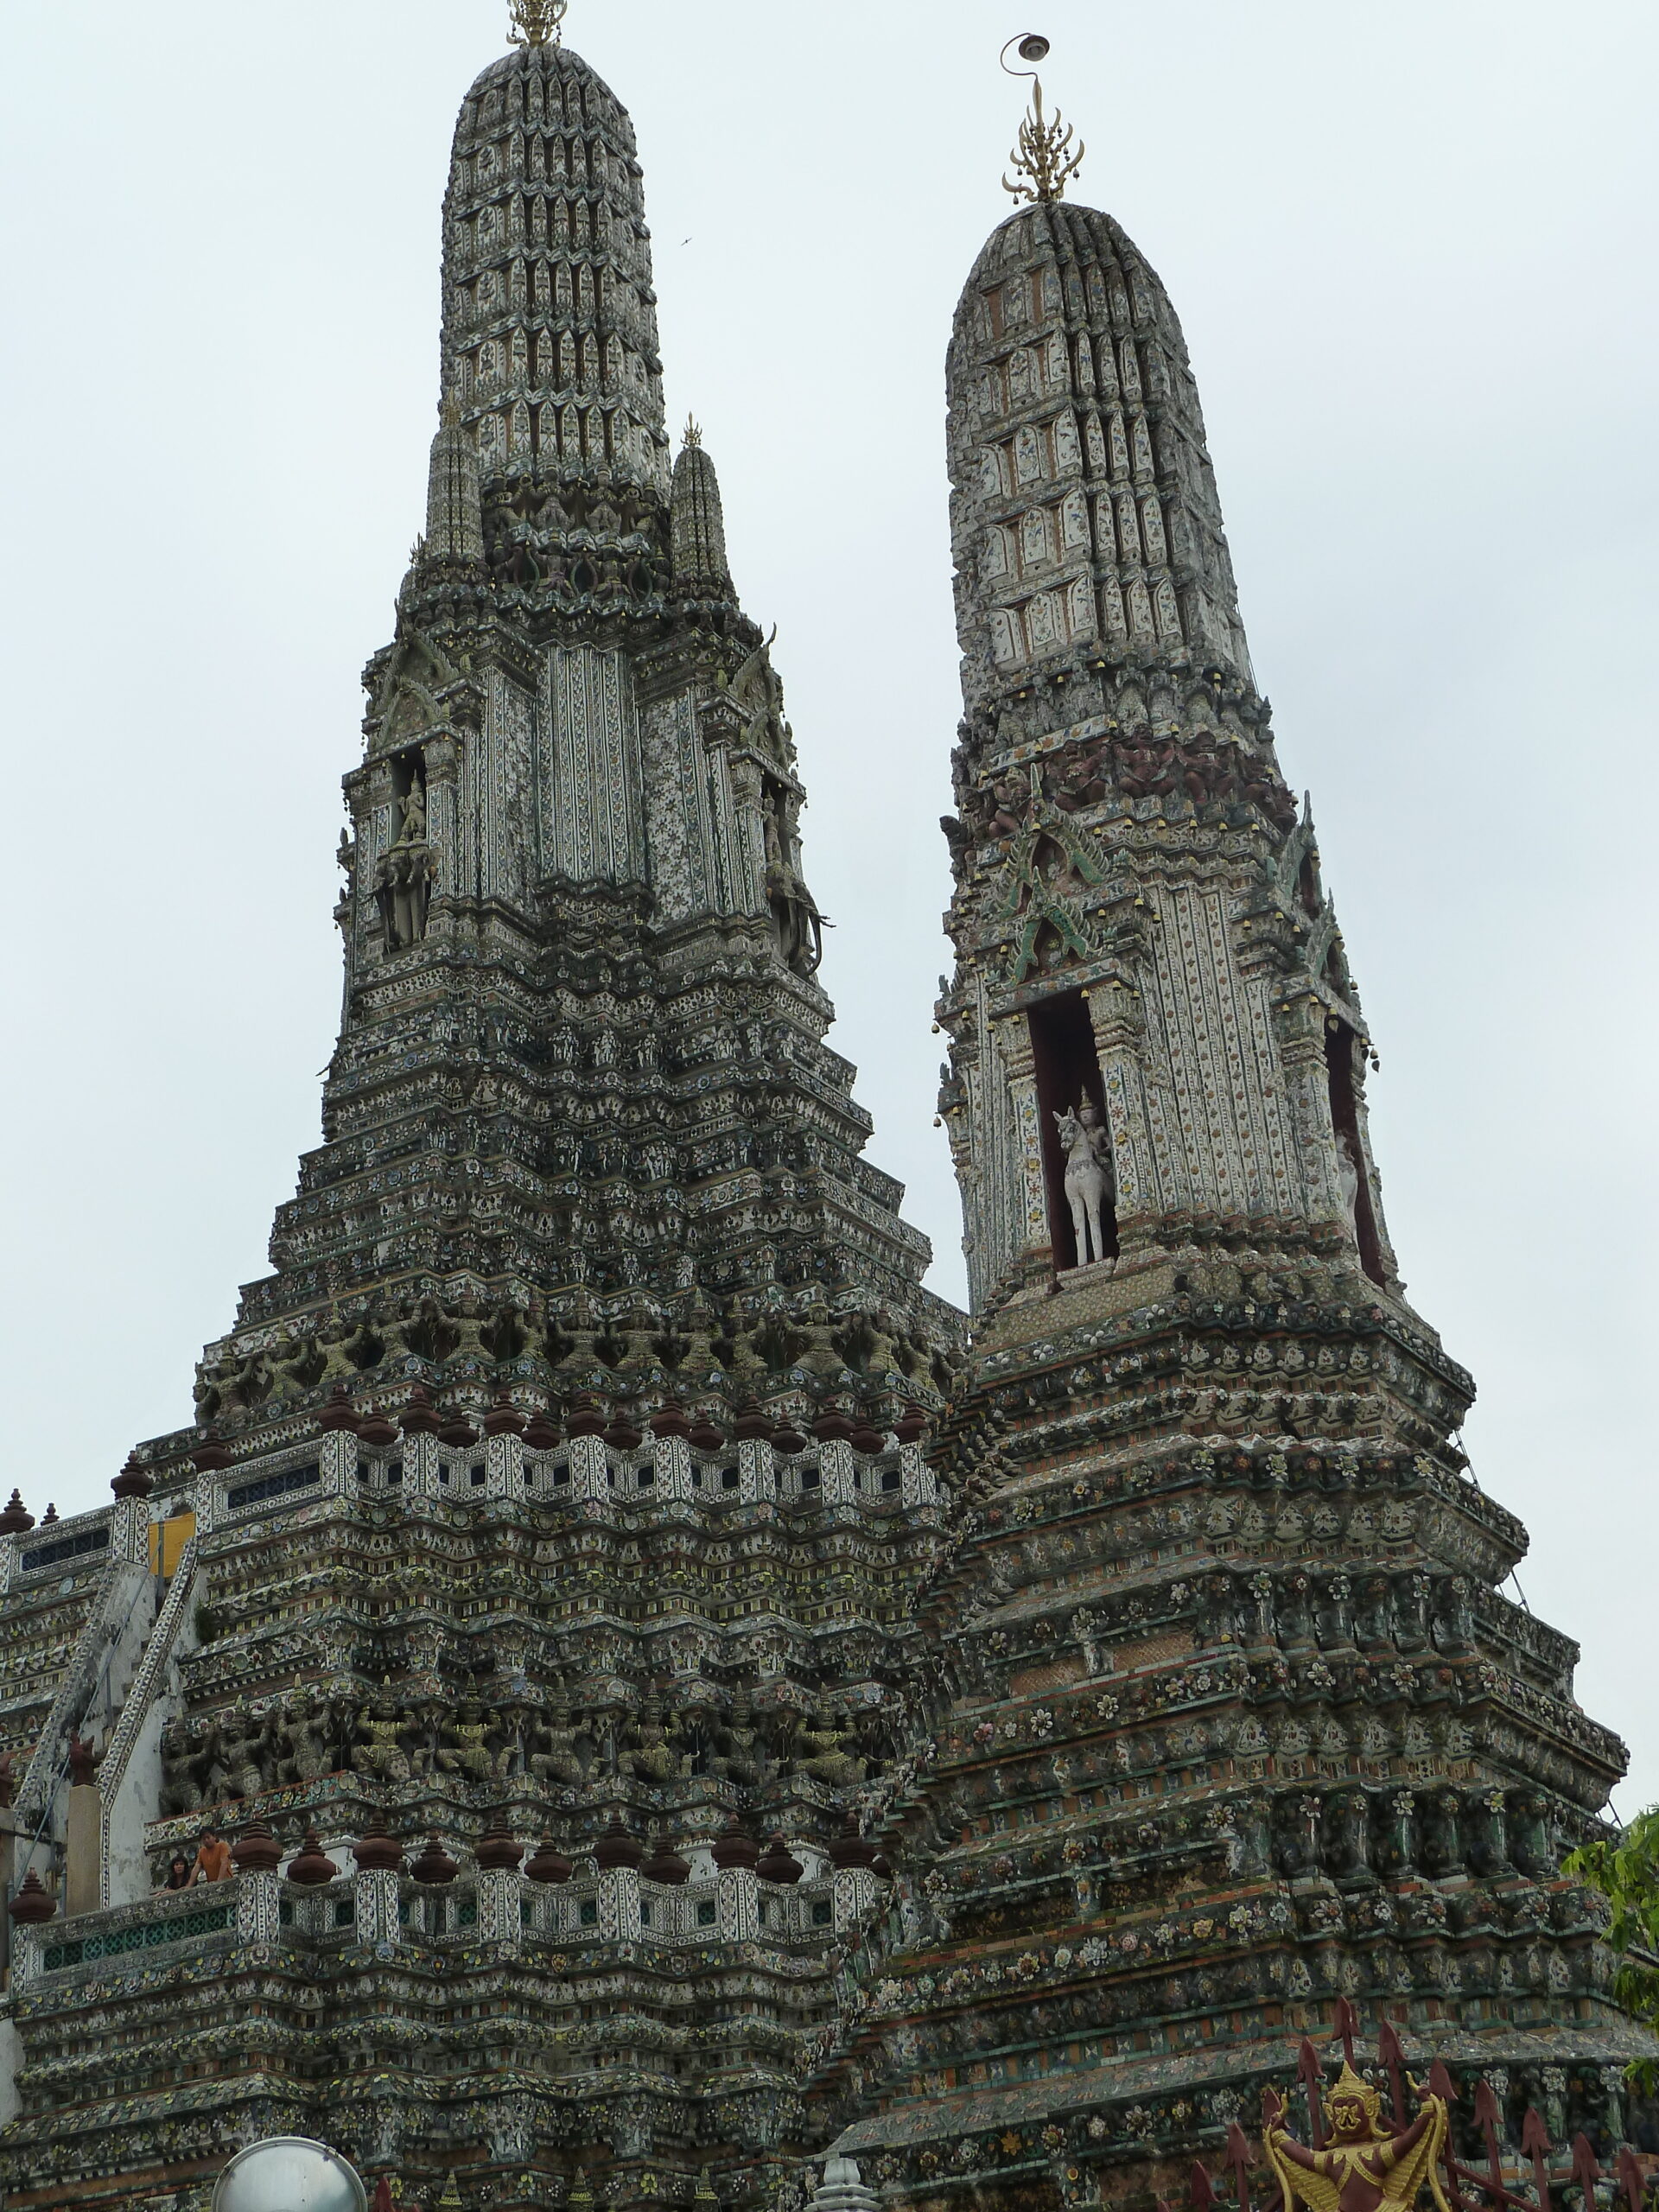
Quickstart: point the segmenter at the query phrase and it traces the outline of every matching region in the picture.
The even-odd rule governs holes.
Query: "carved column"
[[[1324,1030],[1325,1008],[1310,981],[1305,978],[1285,988],[1279,997],[1277,1026],[1281,1055],[1300,1152],[1305,1206],[1310,1220],[1338,1225],[1345,1236],[1349,1232],[1347,1212],[1338,1179],[1336,1138],[1331,1112]]]
[[[999,1057],[1006,1074],[1015,1130],[1020,1173],[1018,1197],[1023,1206],[1023,1219],[1016,1224],[1020,1244],[1016,1262],[1046,1270],[1052,1265],[1052,1236],[1049,1218],[1042,1147],[1040,1111],[1029,1030],[1024,1016],[1017,1014],[995,1023],[995,1034]]]
[[[843,1440],[825,1440],[819,1444],[818,1450],[822,1497],[826,1506],[850,1505],[855,1497],[856,1467],[850,1443]]]
[[[738,1443],[740,1480],[738,1497],[740,1503],[752,1503],[774,1494],[773,1459],[771,1445],[763,1440],[744,1439]]]
[[[734,828],[732,887],[734,908],[747,914],[763,914],[766,910],[763,790],[759,767],[751,754],[728,753]]]
[[[481,1941],[514,1947],[521,1942],[524,1923],[523,1905],[524,1878],[517,1868],[483,1868],[479,1871],[477,1893],[479,1936]]]
[[[360,1944],[372,1948],[383,1944],[396,1944],[399,1938],[399,1875],[391,1870],[359,1870],[353,1878],[357,1937]]]
[[[1157,1173],[1145,1108],[1143,1064],[1144,1015],[1139,991],[1120,978],[1095,983],[1085,995],[1101,1071],[1116,1173],[1117,1225],[1121,1248],[1147,1242],[1147,1227],[1159,1205]]]
[[[720,1937],[726,1942],[752,1942],[759,1933],[759,1897],[757,1876],[751,1868],[743,1867],[720,1872],[715,1883]]]
[[[570,1476],[569,1494],[573,1503],[601,1499],[607,1495],[608,1450],[601,1436],[581,1436],[569,1439],[568,1451]]]
[[[245,1945],[270,1946],[280,1942],[283,1880],[277,1871],[260,1869],[242,1873],[238,1878],[236,1904],[236,1927],[238,1941]]]
[[[321,1466],[324,1494],[340,1500],[354,1495],[359,1451],[359,1440],[353,1433],[336,1431],[326,1433],[321,1441]]]
[[[100,1789],[95,1781],[73,1784],[68,1791],[66,1840],[65,1912],[67,1918],[99,1910],[103,1904],[102,1852],[103,1808]]]
[[[607,1869],[601,1872],[598,1883],[599,1925],[607,1941],[638,1942],[641,1925],[639,1876],[634,1868],[625,1866]]]
[[[880,1891],[875,1875],[867,1867],[842,1868],[835,1874],[832,1891],[836,1930],[839,1933],[857,1926],[879,1897]]]

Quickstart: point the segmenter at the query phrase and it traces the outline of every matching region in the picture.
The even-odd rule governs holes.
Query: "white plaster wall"
[[[19,2116],[21,2106],[17,2081],[22,2061],[22,2042],[8,2002],[0,2011],[0,2129],[7,2126]]]
[[[108,1815],[106,1901],[111,1907],[137,1902],[151,1895],[153,1885],[144,1847],[146,1825],[158,1815],[162,1778],[162,1738],[166,1727],[181,1709],[182,1687],[179,1662],[181,1656],[196,1649],[194,1592],[188,1591],[183,1600],[183,1614],[175,1644]]]

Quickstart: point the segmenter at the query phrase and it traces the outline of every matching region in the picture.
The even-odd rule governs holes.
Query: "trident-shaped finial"
[[[1057,111],[1052,121],[1045,115],[1042,85],[1036,71],[1009,70],[1006,56],[1012,40],[1003,48],[1002,67],[1010,75],[1029,75],[1033,80],[1033,106],[1021,125],[1013,157],[1014,179],[1004,175],[1004,188],[1018,200],[1033,203],[1055,201],[1063,197],[1066,183],[1079,172],[1087,149]],[[1039,64],[1050,52],[1050,41],[1039,34],[1030,34],[1017,41],[1021,60]]]
[[[538,48],[558,42],[562,22],[568,10],[569,0],[510,0],[515,29],[511,36],[512,43],[521,48]]]

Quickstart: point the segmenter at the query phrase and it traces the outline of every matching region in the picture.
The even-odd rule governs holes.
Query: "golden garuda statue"
[[[1283,2191],[1286,2212],[1300,2206],[1314,2212],[1411,2212],[1427,2183],[1437,2212],[1450,2212],[1436,2170],[1446,2140],[1448,2107],[1443,2098],[1418,2090],[1421,2109],[1414,2123],[1397,2134],[1381,2123],[1379,2094],[1345,2064],[1325,2105],[1330,2132],[1324,2146],[1311,2150],[1294,2139],[1284,2126],[1284,2105],[1272,2090],[1266,2094],[1263,2138],[1265,2154]]]

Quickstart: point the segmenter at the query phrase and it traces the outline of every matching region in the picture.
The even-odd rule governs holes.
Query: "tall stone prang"
[[[884,1875],[858,1824],[899,1742],[919,1631],[909,1601],[944,1546],[940,1490],[918,1447],[961,1357],[962,1319],[921,1287],[929,1252],[875,1167],[818,976],[823,922],[802,872],[802,781],[767,639],[738,605],[714,463],[694,430],[671,467],[640,168],[626,112],[556,33],[558,0],[518,0],[523,43],[479,78],[461,111],[445,207],[442,385],[425,529],[398,596],[395,638],[368,665],[364,755],[346,779],[344,1022],[325,1090],[323,1132],[231,1332],[203,1357],[194,1427],[138,1447],[105,1511],[36,1525],[20,1499],[0,1519],[15,1935],[11,2005],[0,2024],[0,2176],[10,2202],[201,2211],[229,2150],[273,2133],[326,2137],[371,2179],[465,2207],[763,2202],[808,2131],[800,2088],[836,2009],[836,1969]],[[235,1839],[235,1877],[171,1895],[155,1885],[210,1824]]]
[[[1192,366],[1164,285],[1109,216],[1058,199],[1059,135],[1039,111],[1027,133],[1028,201],[994,233],[967,283],[949,350],[949,448],[964,702],[950,837],[957,968],[938,1006],[950,1053],[940,1100],[962,1185],[976,1338],[935,1460],[967,1509],[922,1607],[933,1674],[931,1716],[880,1837],[903,1883],[819,2088],[846,2127],[836,2144],[891,2205],[1138,2206],[1184,2199],[1193,2158],[1230,2159],[1229,2126],[1257,2133],[1262,2086],[1293,2082],[1304,2036],[1323,2049],[1351,2005],[1365,2064],[1390,2021],[1414,2069],[1484,2068],[1510,2157],[1529,2105],[1610,2147],[1622,2134],[1622,2066],[1646,2041],[1613,2004],[1599,1908],[1560,1863],[1600,1814],[1625,1755],[1573,1700],[1574,1646],[1503,1593],[1525,1533],[1473,1480],[1458,1440],[1473,1386],[1407,1301],[1387,1231],[1364,1107],[1372,1046],[1306,809],[1287,790],[1243,633]]]

